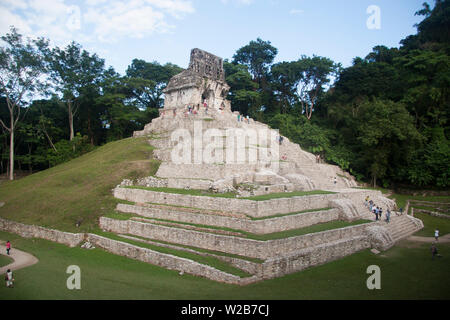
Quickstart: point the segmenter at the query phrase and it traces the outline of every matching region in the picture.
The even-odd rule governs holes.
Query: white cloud
[[[165,10],[170,14],[174,16],[179,17],[185,14],[187,14],[194,13],[194,9],[191,2],[190,1],[178,0],[146,0],[147,3],[153,5],[158,8]]]
[[[126,10],[121,10],[121,4],[117,4],[108,10],[100,12],[100,11],[90,9],[83,17],[85,22],[94,26],[94,34],[101,42],[117,42],[121,37],[142,38],[149,34],[156,32],[165,33],[171,28],[164,20],[164,14],[160,12],[155,11],[150,7],[137,7]]]
[[[1,35],[3,35],[10,32],[10,26],[14,26],[18,29],[20,33],[24,32],[26,33],[30,33],[31,29],[24,19],[20,16],[12,12],[6,8],[2,6],[0,6],[0,11],[2,14],[2,16],[0,20],[0,31]]]
[[[107,0],[85,0],[85,3],[89,6],[95,6],[99,4],[101,4],[107,2]]]
[[[224,4],[227,4],[231,2],[235,3],[239,5],[249,5],[253,3],[255,1],[253,0],[222,0],[220,1]]]
[[[289,13],[292,15],[299,14],[303,13],[304,11],[305,10],[297,9],[291,9]]]
[[[92,26],[94,30],[94,34],[100,41],[107,42],[117,42],[121,37],[141,38],[156,33],[168,33],[176,27],[168,23],[166,17],[166,13],[178,19],[195,11],[190,1],[178,0],[132,0],[127,2],[119,1],[110,1],[105,5],[90,7],[83,16],[84,23]]]
[[[183,0],[129,0],[125,1],[119,0],[108,1],[104,0],[86,0],[82,2],[75,2],[67,0],[1,0],[0,9],[1,16],[0,23],[0,32],[4,34],[9,31],[9,25],[15,25],[21,33],[32,36],[45,36],[57,44],[66,44],[73,40],[78,42],[87,41],[115,42],[125,37],[140,38],[157,33],[168,33],[176,27],[168,21],[169,17],[180,19],[195,12],[191,1]]]

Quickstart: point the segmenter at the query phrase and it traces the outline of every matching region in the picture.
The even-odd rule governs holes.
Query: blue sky
[[[348,67],[355,56],[365,57],[375,45],[398,47],[401,39],[417,32],[413,25],[423,19],[413,14],[422,7],[423,0],[189,0],[131,0],[127,1],[109,0],[0,0],[0,33],[5,34],[9,29],[9,25],[15,25],[21,33],[31,37],[42,36],[49,38],[54,45],[63,46],[73,40],[79,43],[88,51],[97,54],[122,74],[134,58],[163,63],[172,62],[184,68],[188,66],[190,50],[197,47],[231,60],[236,50],[259,37],[272,43],[279,51],[275,62],[296,60],[303,54],[310,56],[314,54],[327,57]],[[379,8],[379,29],[369,29],[366,22],[372,17],[374,11],[366,12],[371,5]]]

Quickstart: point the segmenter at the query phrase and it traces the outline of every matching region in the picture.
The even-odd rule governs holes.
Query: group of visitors
[[[6,286],[9,288],[12,288],[13,286],[13,280],[14,282],[13,274],[11,270],[12,269],[7,269],[7,271],[5,275]],[[10,255],[11,245],[10,241],[8,240],[6,243],[6,249],[7,255]]]
[[[365,205],[369,210],[371,212],[375,215],[375,221],[378,221],[382,219],[383,209],[383,208],[378,206],[371,200],[369,196],[367,196],[364,202]],[[391,214],[390,210],[388,209],[387,208],[385,221],[388,223],[390,222]]]
[[[198,104],[195,106],[191,105],[187,105],[184,112],[185,117],[188,117],[190,115],[197,115],[200,111],[200,104]]]
[[[199,103],[195,105],[191,104],[185,106],[183,113],[185,117],[188,117],[190,115],[196,115],[200,113],[200,108],[201,104]],[[205,109],[205,114],[208,114],[209,107],[206,101],[206,99],[202,104]],[[162,110],[160,111],[160,115],[163,119],[167,113],[164,112],[168,110]],[[172,109],[172,113],[174,118],[177,116],[177,109]]]
[[[247,122],[248,125],[250,123],[250,119],[248,115],[246,116],[245,116],[238,114],[237,117],[237,121],[239,122],[243,122],[243,121]]]

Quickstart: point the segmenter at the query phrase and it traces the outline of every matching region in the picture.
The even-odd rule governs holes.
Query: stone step
[[[183,223],[168,221],[162,221],[155,219],[148,218],[132,217],[131,220],[141,222],[159,225],[171,227],[197,231],[223,235],[235,236],[242,237],[246,237],[246,235],[242,233],[238,232],[229,231],[218,229],[210,228],[205,226],[201,227]]]
[[[224,212],[219,215],[213,212],[204,212],[181,210],[177,210],[177,208],[164,208],[164,206],[152,205],[147,206],[145,205],[136,206],[125,204],[118,204],[116,210],[122,212],[136,214],[142,217],[167,220],[174,222],[178,222],[187,223],[204,226],[210,226],[244,231],[255,234],[266,234],[307,227],[315,224],[333,221],[339,219],[339,209],[333,208],[325,208],[321,210],[286,215],[278,217],[254,220],[251,220],[248,216],[238,217],[234,214],[226,215]]]
[[[247,260],[242,257],[242,258],[226,256],[208,252],[196,250],[192,248],[188,248],[180,246],[169,244],[148,240],[143,239],[131,236],[118,234],[120,235],[118,236],[135,241],[149,244],[164,248],[167,248],[187,252],[192,253],[199,256],[206,256],[213,257],[217,259],[227,263],[250,274],[256,274],[261,265],[260,263]]]
[[[249,219],[248,215],[243,214],[228,212],[225,210],[221,211],[204,209],[192,207],[186,207],[167,204],[149,203],[139,203],[135,206],[146,208],[144,209],[149,209],[149,212],[151,212],[151,209],[158,210],[158,212],[173,212],[181,214],[184,213],[190,213],[198,215],[207,215],[220,216],[234,218],[245,219]],[[115,210],[121,211],[119,208]]]
[[[387,228],[395,241],[398,241],[402,239],[407,237],[416,232],[420,229],[408,216],[402,216],[398,217],[395,217],[391,223],[387,226]]]

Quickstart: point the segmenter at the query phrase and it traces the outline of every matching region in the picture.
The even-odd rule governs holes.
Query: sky
[[[0,34],[5,35],[13,24],[21,34],[34,38],[40,36],[50,39],[52,46],[64,47],[72,41],[80,43],[84,49],[104,59],[106,66],[113,66],[117,72],[124,74],[131,61],[136,58],[148,61],[157,61],[162,64],[169,62],[187,69],[191,48],[199,48],[230,60],[238,49],[259,38],[272,44],[279,50],[275,62],[298,60],[303,55],[312,56],[313,54],[330,58],[346,67],[350,65],[355,57],[365,57],[375,45],[398,47],[401,40],[417,31],[414,25],[424,18],[415,14],[426,0],[189,0],[79,0],[0,0]]]

